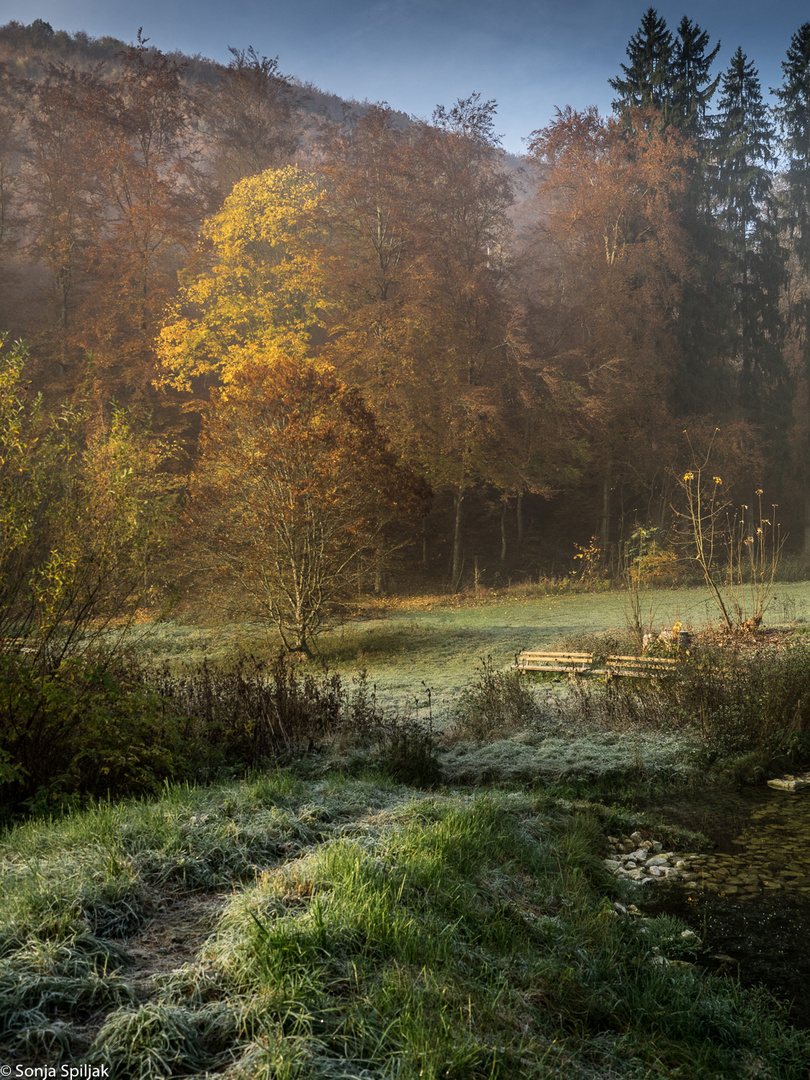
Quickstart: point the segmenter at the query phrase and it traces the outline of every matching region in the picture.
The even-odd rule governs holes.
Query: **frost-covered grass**
[[[314,781],[273,770],[240,783],[168,789],[163,798],[76,813],[57,823],[33,823],[10,830],[0,840],[8,886],[0,900],[0,923],[7,928],[0,954],[0,1058],[17,1066],[104,1065],[112,1076],[148,1080],[215,1073],[230,1078],[457,1080],[549,1080],[553,1077],[632,1080],[655,1075],[803,1080],[810,1038],[791,1029],[768,995],[744,992],[731,980],[708,978],[690,963],[700,945],[672,918],[635,919],[615,913],[611,901],[631,887],[609,876],[601,865],[607,811],[598,806],[560,801],[538,789],[452,789],[422,794],[374,775],[353,779],[333,774]],[[194,960],[132,982],[122,927],[93,935],[92,897],[103,893],[123,865],[156,907],[166,886],[175,901],[195,886],[219,889],[224,906]],[[179,852],[208,876],[174,877]],[[58,883],[47,905],[33,879]]]
[[[631,809],[599,805],[600,797],[693,780],[700,763],[695,724],[668,725],[660,708],[620,715],[572,691],[566,680],[532,682],[508,670],[514,654],[525,647],[588,647],[622,641],[626,618],[621,594],[530,595],[519,591],[497,597],[388,608],[383,617],[350,623],[322,637],[323,659],[349,682],[363,668],[381,700],[417,720],[437,719],[438,784],[425,792],[363,768],[371,727],[323,738],[287,770],[273,769],[207,786],[168,785],[160,798],[102,803],[51,822],[31,821],[0,834],[0,1060],[27,1065],[104,1065],[117,1080],[217,1074],[235,1080],[417,1080],[551,1080],[638,1080],[655,1075],[804,1080],[810,1037],[793,1031],[768,995],[742,991],[734,981],[707,978],[693,963],[696,946],[675,920],[623,918],[612,907],[632,886],[609,876],[601,863],[607,828],[633,829]],[[255,623],[210,627],[166,622],[146,629],[137,647],[170,663],[228,663],[241,654],[271,654],[276,643]],[[208,937],[191,962],[161,963],[152,975],[132,974],[131,940],[187,896],[215,894]],[[699,589],[657,593],[656,625],[701,626],[713,617]],[[770,621],[800,620],[810,600],[804,584],[779,586]]]
[[[478,785],[492,783],[521,785],[554,782],[585,778],[590,783],[602,784],[615,780],[617,788],[622,782],[664,783],[677,782],[687,783],[695,777],[699,743],[682,735],[640,732],[631,735],[598,731],[549,734],[528,730],[509,737],[484,743],[460,742],[449,747],[442,753],[441,762],[444,775],[452,783]]]
[[[382,699],[425,715],[430,706],[439,719],[452,709],[459,694],[488,657],[497,669],[506,669],[522,649],[556,647],[613,629],[618,636],[627,635],[627,598],[621,591],[612,592],[543,594],[518,589],[495,595],[438,598],[409,605],[408,601],[379,605],[379,617],[350,620],[319,638],[320,662],[348,678],[363,668]],[[140,646],[153,657],[196,663],[206,657],[218,662],[242,652],[266,655],[278,648],[274,633],[250,621],[213,626],[167,621],[143,632]],[[644,600],[643,611],[653,610],[653,625],[660,630],[678,621],[686,628],[697,629],[717,620],[702,588],[658,589]],[[783,623],[810,617],[810,582],[777,584],[765,619],[772,623]]]

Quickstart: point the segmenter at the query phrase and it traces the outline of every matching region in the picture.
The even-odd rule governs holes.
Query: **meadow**
[[[138,699],[151,714],[150,738],[167,740],[175,714],[197,709],[188,738],[225,738],[228,719],[241,730],[232,746],[265,751],[249,765],[224,756],[206,783],[195,778],[196,754],[158,741],[148,758],[152,788],[134,799],[116,793],[70,800],[7,825],[0,838],[0,1059],[15,1068],[105,1067],[116,1080],[196,1077],[340,1080],[570,1080],[640,1080],[652,1077],[806,1080],[810,1033],[793,1028],[783,1002],[707,970],[707,946],[674,917],[644,915],[639,887],[604,868],[608,836],[640,831],[670,847],[702,843],[643,810],[650,794],[740,778],[728,763],[745,761],[748,779],[782,748],[783,693],[803,694],[810,658],[801,633],[774,680],[755,664],[719,681],[712,667],[668,691],[630,685],[616,695],[594,681],[580,693],[564,680],[532,682],[508,670],[515,652],[527,646],[627,641],[624,597],[611,593],[509,594],[382,605],[322,637],[320,660],[266,669],[261,688],[231,670],[235,658],[274,652],[261,626],[170,621],[139,631],[138,654],[163,665],[167,698]],[[656,625],[700,626],[712,617],[699,590],[655,593]],[[802,626],[810,587],[785,584],[771,603],[771,620]],[[121,754],[122,731],[99,714],[94,721],[107,752]],[[156,785],[156,756],[187,770]],[[206,659],[204,679],[171,682]],[[284,702],[286,728],[267,718]]]
[[[623,590],[599,592],[546,589],[536,586],[482,594],[378,602],[363,618],[354,618],[334,627],[317,641],[321,662],[348,679],[363,669],[384,700],[400,706],[426,707],[429,688],[434,712],[440,718],[489,657],[497,668],[506,668],[523,648],[562,647],[608,632],[628,648],[628,598]],[[208,658],[217,663],[237,653],[266,655],[278,647],[272,629],[252,622],[206,624],[200,621],[169,620],[143,628],[140,647],[151,657],[196,663]],[[685,628],[697,630],[717,620],[703,587],[658,589],[642,595],[643,617],[659,630],[680,622]],[[765,620],[770,625],[787,625],[810,618],[810,582],[789,582],[777,584],[770,599]]]

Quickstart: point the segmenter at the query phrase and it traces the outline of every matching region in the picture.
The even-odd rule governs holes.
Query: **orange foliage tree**
[[[648,503],[642,516],[650,513],[653,489],[658,489],[658,511],[668,502],[662,479],[669,471],[673,442],[682,425],[673,418],[673,391],[683,370],[678,331],[683,288],[692,273],[690,241],[683,220],[694,152],[687,140],[651,110],[628,110],[621,122],[602,119],[594,108],[581,113],[566,108],[551,125],[534,133],[530,149],[541,179],[533,281],[541,355],[586,391],[581,417],[592,444],[593,477],[602,491],[599,534],[605,546],[610,538],[611,491],[626,484],[637,499],[647,491]]]
[[[88,284],[89,254],[97,240],[101,221],[101,211],[92,166],[97,144],[82,117],[83,104],[95,93],[96,81],[93,73],[77,72],[63,65],[50,65],[44,77],[35,87],[24,84],[29,138],[21,175],[26,193],[24,212],[29,252],[46,268],[51,299],[49,317],[42,322],[61,339],[56,354],[63,368],[67,362],[66,331],[73,329],[78,301]]]
[[[329,358],[361,386],[403,457],[424,472],[434,489],[453,497],[454,512],[451,582],[460,582],[463,556],[462,508],[469,489],[487,483],[499,484],[508,408],[515,400],[516,363],[509,341],[509,315],[504,272],[508,209],[511,193],[493,127],[494,105],[474,95],[447,110],[437,109],[433,123],[400,130],[390,109],[373,109],[348,137],[338,138],[326,152],[328,197],[324,207],[330,224],[333,308],[327,320]]]
[[[117,66],[73,67],[67,64],[47,64],[43,78],[16,84],[27,105],[21,176],[23,225],[28,255],[47,270],[54,311],[37,336],[39,348],[60,362],[59,375],[77,386],[79,365],[91,353],[102,400],[149,396],[154,362],[152,344],[163,309],[176,288],[177,269],[195,243],[203,205],[203,191],[192,144],[194,111],[183,83],[183,65],[152,48],[139,36],[138,43],[121,52]]]
[[[302,367],[296,359],[275,359],[271,367],[256,364],[240,368],[223,393],[214,398],[207,415],[200,460],[191,482],[191,513],[195,534],[220,565],[228,568],[278,630],[287,649],[311,654],[315,636],[331,610],[356,592],[361,557],[390,550],[405,523],[424,512],[426,487],[398,462],[358,392],[347,388],[328,365],[316,361]]]
[[[194,107],[183,81],[183,64],[151,47],[139,34],[137,43],[122,52],[120,72],[97,82],[93,97],[82,104],[85,123],[96,146],[93,161],[99,199],[104,209],[104,226],[99,233],[90,270],[94,281],[84,304],[82,345],[98,353],[104,369],[100,376],[106,388],[124,386],[129,393],[147,391],[154,374],[153,342],[163,311],[176,290],[177,270],[197,242],[197,230],[203,214],[204,194],[192,143]]]

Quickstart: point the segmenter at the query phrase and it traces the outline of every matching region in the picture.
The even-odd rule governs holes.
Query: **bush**
[[[702,737],[713,751],[719,754],[757,751],[770,756],[798,760],[810,753],[810,642],[798,638],[785,646],[763,648],[751,653],[728,654],[722,650],[703,651],[695,660],[684,666],[673,689],[678,709],[691,725],[699,725]]]
[[[155,790],[167,779],[190,772],[197,758],[187,719],[172,714],[145,679],[143,670],[129,660],[94,662],[92,656],[68,659],[48,675],[22,657],[0,656],[0,756],[5,758],[4,772],[0,772],[0,789],[4,805],[45,810],[74,801],[77,797],[133,794]]]
[[[450,729],[451,737],[482,742],[509,732],[522,730],[529,726],[538,718],[539,712],[538,704],[526,678],[518,671],[496,671],[490,657],[482,661],[481,670],[477,678],[461,694],[454,712]]]
[[[350,692],[337,674],[301,674],[281,656],[269,664],[247,657],[222,670],[204,664],[179,670],[146,668],[130,657],[94,664],[92,657],[73,658],[46,675],[23,654],[0,656],[0,801],[8,808],[47,811],[94,797],[130,795],[156,791],[166,780],[208,781],[223,770],[240,771],[270,763],[283,763],[317,748],[324,740],[371,749],[372,763],[397,780],[427,787],[440,779],[431,727],[414,718],[384,711],[362,677]]]
[[[763,648],[750,652],[703,648],[677,667],[673,675],[659,680],[618,679],[606,684],[579,683],[569,705],[580,718],[619,731],[639,727],[666,731],[677,729],[698,731],[710,759],[751,753],[759,763],[797,762],[810,757],[810,642],[798,638],[785,646]]]
[[[251,765],[299,753],[311,747],[321,735],[338,730],[346,705],[346,696],[339,676],[326,673],[319,679],[310,673],[298,674],[293,664],[279,657],[269,663],[244,656],[228,667],[214,668],[204,661],[201,665],[176,669],[165,665],[153,676],[155,688],[166,708],[175,713],[192,719],[204,741],[218,744],[228,759]]]

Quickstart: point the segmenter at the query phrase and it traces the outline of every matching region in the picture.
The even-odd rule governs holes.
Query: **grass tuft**
[[[239,1025],[237,1015],[222,1004],[207,1006],[197,1010],[157,1003],[149,1003],[138,1008],[118,1010],[107,1020],[91,1046],[86,1058],[87,1063],[98,1068],[105,1067],[111,1075],[129,1080],[163,1080],[167,1077],[190,1075],[223,1066],[232,1055],[224,1048],[238,1036]]]

